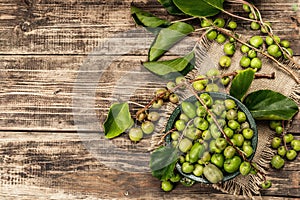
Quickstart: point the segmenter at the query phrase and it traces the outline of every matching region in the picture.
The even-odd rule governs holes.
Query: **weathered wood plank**
[[[103,122],[106,116],[107,111],[111,103],[118,100],[126,100],[137,101],[145,106],[149,102],[155,89],[164,86],[167,80],[161,80],[145,70],[139,63],[141,59],[145,58],[145,56],[122,56],[103,68],[97,64],[110,59],[110,56],[100,56],[94,60],[95,66],[86,68],[84,62],[88,59],[84,56],[33,56],[29,57],[23,56],[13,57],[5,56],[0,61],[2,68],[0,72],[1,79],[0,84],[2,90],[0,93],[0,119],[0,130],[57,130],[74,131],[78,128],[75,123],[73,115],[75,114],[86,119],[96,113],[98,121],[89,122],[86,126],[92,129],[92,127],[99,127],[99,122]],[[83,105],[79,105],[84,99],[89,100],[94,104],[86,106],[87,113],[77,113],[76,109]],[[298,115],[290,132],[299,133],[299,114]],[[82,77],[77,75],[82,73]]]
[[[48,195],[59,194],[53,199],[59,199],[65,195],[70,195],[71,198],[81,198],[83,194],[91,198],[147,198],[159,198],[164,196],[166,198],[189,198],[199,196],[200,199],[209,198],[242,199],[242,197],[235,198],[230,195],[224,195],[218,191],[213,189],[209,186],[201,186],[197,184],[190,188],[189,187],[179,186],[172,192],[167,194],[161,191],[159,187],[159,181],[151,176],[149,172],[134,173],[130,171],[119,170],[104,161],[100,161],[95,158],[94,154],[83,145],[86,141],[76,133],[24,132],[0,132],[0,169],[1,195],[6,195],[11,198],[18,193],[7,193],[20,188],[25,197],[29,197],[33,195],[33,191],[37,191],[41,190],[41,194],[37,194],[35,198],[44,198]],[[299,156],[295,162],[287,162],[284,169],[279,173],[275,170],[271,170],[269,175],[273,183],[273,188],[263,191],[263,195],[268,199],[291,197],[300,197],[299,172]],[[96,138],[93,142],[100,142]]]
[[[40,0],[35,3],[29,4],[24,1],[14,1],[16,2],[4,1],[0,2],[2,8],[0,22],[1,27],[0,36],[0,41],[2,45],[0,47],[0,54],[86,54],[98,46],[103,38],[107,38],[117,33],[134,29],[135,25],[130,16],[130,8],[131,1],[127,0],[122,2],[113,0],[102,2],[89,1],[85,0],[75,1],[65,1],[59,0],[54,3],[44,0]],[[262,13],[265,19],[273,23],[274,33],[287,39],[293,41],[292,46],[295,50],[295,54],[299,56],[300,52],[298,47],[300,43],[299,34],[299,28],[296,21],[300,20],[297,12],[293,10],[293,5],[297,5],[297,0],[293,0],[288,3],[276,1],[261,1],[257,6],[262,9]],[[164,17],[167,12],[154,0],[144,2],[140,0],[133,2],[146,10],[153,12],[159,16]],[[249,24],[242,23],[238,30],[243,34],[247,35],[256,33],[245,28],[249,28]],[[244,14],[240,5],[233,4],[229,4],[228,9],[239,14]],[[174,17],[169,19],[175,19]]]
[[[122,171],[110,166],[117,163],[114,157],[98,160],[97,152],[105,152],[105,146],[100,145],[103,139],[91,135],[77,133],[77,127],[88,127],[88,130],[100,129],[99,122],[104,120],[106,112],[111,101],[130,98],[127,88],[138,93],[142,89],[146,93],[150,93],[161,84],[154,78],[148,85],[143,85],[143,76],[150,75],[140,68],[139,61],[144,59],[147,49],[138,49],[124,56],[122,51],[115,51],[119,46],[107,46],[102,39],[136,28],[128,13],[131,1],[127,0],[121,2],[116,0],[102,1],[84,0],[70,1],[26,0],[22,1],[0,0],[0,56],[0,128],[0,199],[7,199],[162,199],[244,199],[244,197],[235,197],[221,193],[207,186],[201,187],[196,185],[190,188],[180,186],[170,193],[163,193],[159,187],[159,181],[152,177],[149,172],[137,173]],[[296,54],[300,55],[299,23],[299,11],[294,13],[292,6],[300,3],[295,0],[288,1],[278,0],[263,0],[255,3],[263,10],[263,16],[273,23],[275,33],[293,41],[293,45]],[[273,187],[269,190],[263,191],[263,199],[291,199],[300,198],[299,179],[299,155],[296,161],[287,163],[284,171],[271,170],[269,175],[273,181]],[[98,47],[106,50],[100,55],[122,56],[111,64],[105,71],[101,68],[89,69],[83,79],[77,80],[87,56]],[[95,106],[84,113],[77,113],[78,104],[74,105],[74,100],[82,99],[91,100],[85,96],[74,98],[77,92],[90,95],[95,92]],[[113,140],[113,144],[125,151],[138,152],[145,152],[148,144],[146,139],[135,145],[121,139]],[[140,6],[161,16],[166,14],[156,0],[142,1],[134,1]],[[139,44],[126,43],[126,39],[119,40],[121,45],[131,47],[135,45],[143,48],[148,46],[153,38],[150,34],[139,35]],[[125,74],[132,78],[142,78],[135,81],[136,85],[122,86]],[[300,133],[299,114],[290,131],[294,133]],[[133,166],[141,157],[125,158],[126,165]],[[241,23],[238,30],[247,35],[255,33],[244,29],[250,24]],[[235,5],[227,8],[237,13],[242,13],[241,7]],[[142,104],[149,100],[149,96],[139,95],[137,97]],[[106,80],[95,81],[95,77],[99,76],[104,71]],[[180,45],[176,51],[188,49],[188,45]],[[83,122],[74,121],[74,112]],[[90,116],[96,116],[96,121],[90,121]],[[115,91],[118,80],[120,91]],[[133,35],[126,35],[129,40]],[[110,70],[117,72],[112,74]],[[115,95],[122,91],[121,95]]]

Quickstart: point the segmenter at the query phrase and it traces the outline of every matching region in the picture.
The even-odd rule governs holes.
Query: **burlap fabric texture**
[[[268,89],[279,92],[286,96],[290,97],[300,104],[300,100],[299,96],[300,86],[289,74],[282,70],[273,62],[259,54],[258,57],[262,59],[263,66],[259,73],[271,74],[271,73],[275,72],[275,79],[255,79],[252,84],[248,92],[249,93],[257,90]],[[205,37],[203,39],[197,42],[194,49],[195,53],[195,69],[185,77],[192,79],[199,74],[205,74],[209,69],[214,68],[220,69],[218,64],[220,56],[224,55],[223,46],[215,42],[208,41]],[[218,184],[214,184],[211,186],[223,192],[236,195],[242,195],[248,198],[252,198],[260,195],[260,186],[263,181],[262,176],[250,174],[251,175],[244,176],[240,175],[228,181]],[[270,142],[274,135],[274,131],[270,130],[267,122],[257,121],[258,135],[258,142],[256,151],[253,159],[259,169],[268,176],[268,169],[270,166],[270,161],[274,154],[274,150],[270,149]],[[239,64],[240,59],[243,55],[239,50],[239,43],[236,48],[236,52],[232,58],[232,62],[230,68],[222,71],[222,73],[231,72],[242,69]],[[193,94],[186,90],[183,92],[179,92],[181,99],[185,99]],[[154,134],[152,138],[152,144],[156,144],[161,135],[159,134]],[[287,62],[284,64],[296,73],[300,73],[293,68],[293,65]],[[175,107],[173,105],[169,105],[166,110],[170,115]]]

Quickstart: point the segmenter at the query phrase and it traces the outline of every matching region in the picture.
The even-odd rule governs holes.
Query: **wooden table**
[[[170,193],[164,193],[159,186],[160,182],[144,168],[135,173],[134,163],[138,164],[136,157],[125,157],[133,170],[118,170],[113,160],[99,160],[92,147],[98,148],[101,141],[98,137],[93,138],[102,128],[97,126],[105,119],[110,103],[118,98],[114,87],[125,73],[132,73],[132,80],[148,73],[140,68],[139,61],[146,59],[147,49],[138,49],[139,45],[146,47],[153,38],[148,34],[139,34],[138,44],[130,44],[126,38],[136,28],[130,16],[130,0],[109,0],[105,1],[87,0],[59,0],[55,1],[41,0],[0,0],[0,103],[0,199],[158,199],[162,198],[171,199],[245,199],[225,194],[208,186],[202,187],[195,185],[191,187],[179,186]],[[254,2],[262,12],[264,18],[272,22],[275,34],[292,41],[292,46],[295,51],[295,57],[298,63],[300,58],[299,15],[299,0],[261,0]],[[263,199],[287,199],[300,198],[300,160],[298,155],[296,161],[287,163],[283,171],[270,170],[269,176],[273,183],[273,188],[261,192]],[[104,56],[121,56],[110,64],[108,69],[97,69],[84,73],[93,52],[100,52],[98,64]],[[137,5],[160,16],[167,14],[155,0],[135,0]],[[115,144],[121,148],[135,150],[143,147],[147,140],[137,145],[127,143],[117,144],[122,140],[115,140]],[[298,114],[289,131],[300,137],[300,118]],[[80,104],[90,102],[89,94],[95,97],[88,111],[84,112]],[[111,46],[102,39],[122,38],[117,46]],[[232,4],[226,8],[239,14],[243,13],[241,7]],[[150,92],[161,85],[152,83],[144,86],[145,92]],[[136,47],[134,51],[119,50],[123,47]],[[86,74],[90,75],[80,80],[80,74]],[[149,97],[141,96],[143,104]],[[245,35],[252,34],[240,28]],[[110,52],[117,52],[117,55],[110,55]],[[246,23],[239,23],[242,28]],[[121,90],[127,88],[120,86]],[[90,137],[85,137],[88,133]]]

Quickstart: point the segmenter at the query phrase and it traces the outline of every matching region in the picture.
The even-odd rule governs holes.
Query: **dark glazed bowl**
[[[253,137],[251,141],[254,152],[253,153],[253,154],[247,159],[252,160],[256,151],[257,144],[258,140],[258,133],[255,121],[252,116],[250,112],[244,104],[237,99],[225,93],[215,92],[204,92],[209,94],[213,99],[214,100],[220,99],[224,100],[227,99],[231,99],[235,101],[239,109],[243,111],[246,115],[251,129],[253,129],[254,133]],[[176,121],[181,113],[181,105],[180,105],[175,108],[175,109],[171,115],[167,123],[165,132],[166,131],[167,132],[173,128]],[[178,162],[176,165],[177,170],[184,176],[190,179],[198,182],[210,184],[210,182],[203,176],[199,177],[192,174],[187,174],[183,173],[181,169],[181,166]],[[237,172],[228,174],[229,173],[224,173],[224,175],[223,182],[234,178],[235,177],[241,173],[238,170]],[[197,101],[197,99],[194,95],[184,100],[192,102]],[[167,138],[166,136],[166,141],[167,143],[171,143],[171,139],[169,135]]]

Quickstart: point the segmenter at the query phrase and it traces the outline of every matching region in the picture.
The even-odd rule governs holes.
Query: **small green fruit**
[[[155,101],[154,102],[152,105],[153,108],[158,109],[162,107],[163,103],[163,99],[159,99]]]
[[[225,135],[229,138],[232,138],[234,134],[234,132],[231,128],[227,127],[225,127],[223,131],[224,131]]]
[[[287,40],[283,40],[280,42],[281,46],[286,48],[290,47],[290,42]]]
[[[267,53],[268,51],[269,55],[276,57],[278,56],[279,48],[276,44],[274,44],[270,45],[267,49]]]
[[[271,38],[273,37],[267,36],[266,35],[265,41],[268,46],[272,45],[274,42],[275,41]]]
[[[222,77],[221,82],[224,86],[227,86],[230,82],[231,78],[230,80],[230,77],[226,76],[224,77]]]
[[[242,150],[243,148],[243,151],[245,154],[247,158],[251,156],[252,155],[254,151],[252,147],[253,146],[247,145],[243,145]]]
[[[262,186],[262,189],[267,189],[271,187],[272,186],[272,182],[270,180],[266,180],[263,184],[262,182],[261,188]]]
[[[261,36],[254,36],[250,38],[249,43],[253,46],[257,48],[261,46],[263,44],[263,40]]]
[[[210,31],[206,34],[206,36],[207,38],[212,41],[212,40],[216,39],[217,35],[218,35],[217,31],[213,30],[212,30]]]
[[[244,53],[248,53],[248,52],[250,49],[248,46],[243,44],[241,47],[241,52]]]
[[[173,184],[169,181],[162,181],[161,183],[161,187],[163,191],[168,192],[172,190],[173,188]]]
[[[294,138],[294,136],[290,133],[285,135],[284,134],[284,139],[286,143],[290,143]]]
[[[287,151],[285,147],[284,146],[280,146],[277,150],[278,155],[281,155],[279,156],[284,157],[286,155]]]
[[[155,126],[154,125],[151,121],[147,121],[143,122],[141,126],[143,133],[147,134],[151,134],[154,130]]]
[[[239,134],[234,134],[233,137],[236,141],[236,146],[241,147],[243,146],[244,140],[244,136],[243,135],[238,133]]]
[[[209,94],[205,93],[201,93],[199,97],[203,100],[206,106],[211,107],[213,103],[213,99],[212,98]]]
[[[231,63],[231,58],[225,55],[224,55],[220,57],[219,63],[221,67],[226,68],[230,67]]]
[[[234,130],[239,130],[240,129],[240,125],[237,121],[233,120],[229,120],[228,123],[228,127]]]
[[[226,159],[233,158],[236,152],[236,151],[233,146],[228,146],[224,149],[223,154],[224,155]]]
[[[228,110],[236,108],[236,104],[234,100],[230,99],[226,99],[224,102],[225,104],[226,110]]]
[[[240,66],[244,68],[245,68],[249,67],[251,62],[250,58],[249,58],[246,56],[242,56],[241,60],[240,61]]]
[[[243,161],[240,166],[239,169],[239,170],[242,175],[248,175],[250,173],[251,169],[251,164],[249,162],[245,161]]]
[[[202,175],[204,170],[204,166],[199,164],[196,164],[194,170],[193,169],[193,174],[196,176],[201,176]]]
[[[222,172],[218,167],[213,164],[210,164],[210,163],[204,167],[203,174],[208,181],[212,183],[217,183],[223,180],[223,176],[224,177]]]
[[[201,22],[201,27],[203,27],[203,28],[211,26],[212,22],[212,20],[210,19],[203,19]]]
[[[250,28],[253,30],[259,30],[261,27],[259,23],[255,22],[251,22]]]
[[[300,140],[292,140],[291,143],[292,148],[296,151],[300,151]]]
[[[175,124],[175,128],[179,131],[183,131],[186,125],[185,126],[185,121],[180,119],[176,121]]]
[[[153,121],[158,121],[160,117],[160,114],[158,112],[152,111],[151,113],[150,111],[147,117],[148,120]]]
[[[190,163],[188,162],[184,162],[182,165],[182,170],[183,172],[189,174],[187,173],[192,173],[194,169],[194,166]]]
[[[261,58],[260,60],[257,56],[256,58],[253,58],[250,63],[250,66],[253,68],[258,70],[261,69],[262,65],[262,63]]]
[[[130,140],[136,142],[140,141],[143,137],[143,132],[141,128],[137,127],[135,128],[131,128],[129,131],[129,136]]]
[[[275,155],[272,159],[271,162],[271,166],[276,169],[279,169],[283,167],[285,163],[284,159],[280,156],[279,155]]]
[[[220,168],[224,167],[223,166],[224,161],[224,157],[223,154],[217,153],[216,153],[212,155],[210,162]]]
[[[221,44],[225,42],[226,41],[226,37],[222,34],[218,34],[216,40],[217,43]]]
[[[237,27],[237,23],[234,21],[230,21],[227,26],[228,28],[232,29],[236,29]]]
[[[224,165],[224,167],[223,165],[225,171],[229,173],[233,173],[239,170],[239,167],[242,161],[240,157],[238,156],[234,156],[233,158],[227,159],[225,160]]]
[[[289,160],[294,160],[296,158],[297,154],[297,152],[295,150],[291,149],[292,150],[288,150],[286,154],[286,158]]]
[[[247,54],[249,58],[252,58],[250,59],[257,57],[257,54],[255,50],[251,49],[247,52],[249,53]]]
[[[179,143],[179,147],[178,147],[181,152],[185,153],[190,150],[193,144],[192,145],[192,141],[187,138],[183,138]]]
[[[272,140],[271,144],[272,148],[276,149],[280,146],[281,142],[281,138],[277,137],[274,137]]]
[[[248,13],[252,11],[251,10],[250,7],[246,4],[243,4],[243,10]]]
[[[179,101],[179,96],[177,94],[173,93],[171,95],[170,93],[169,100],[170,102],[174,104],[178,103]]]
[[[232,56],[235,52],[235,45],[232,43],[226,43],[224,46],[223,50],[226,55]]]
[[[254,135],[254,131],[250,128],[246,128],[242,130],[242,135],[243,133],[244,138],[249,140],[252,139],[253,135]]]
[[[217,27],[222,28],[225,26],[225,20],[221,18],[216,18],[214,21],[214,23]]]

